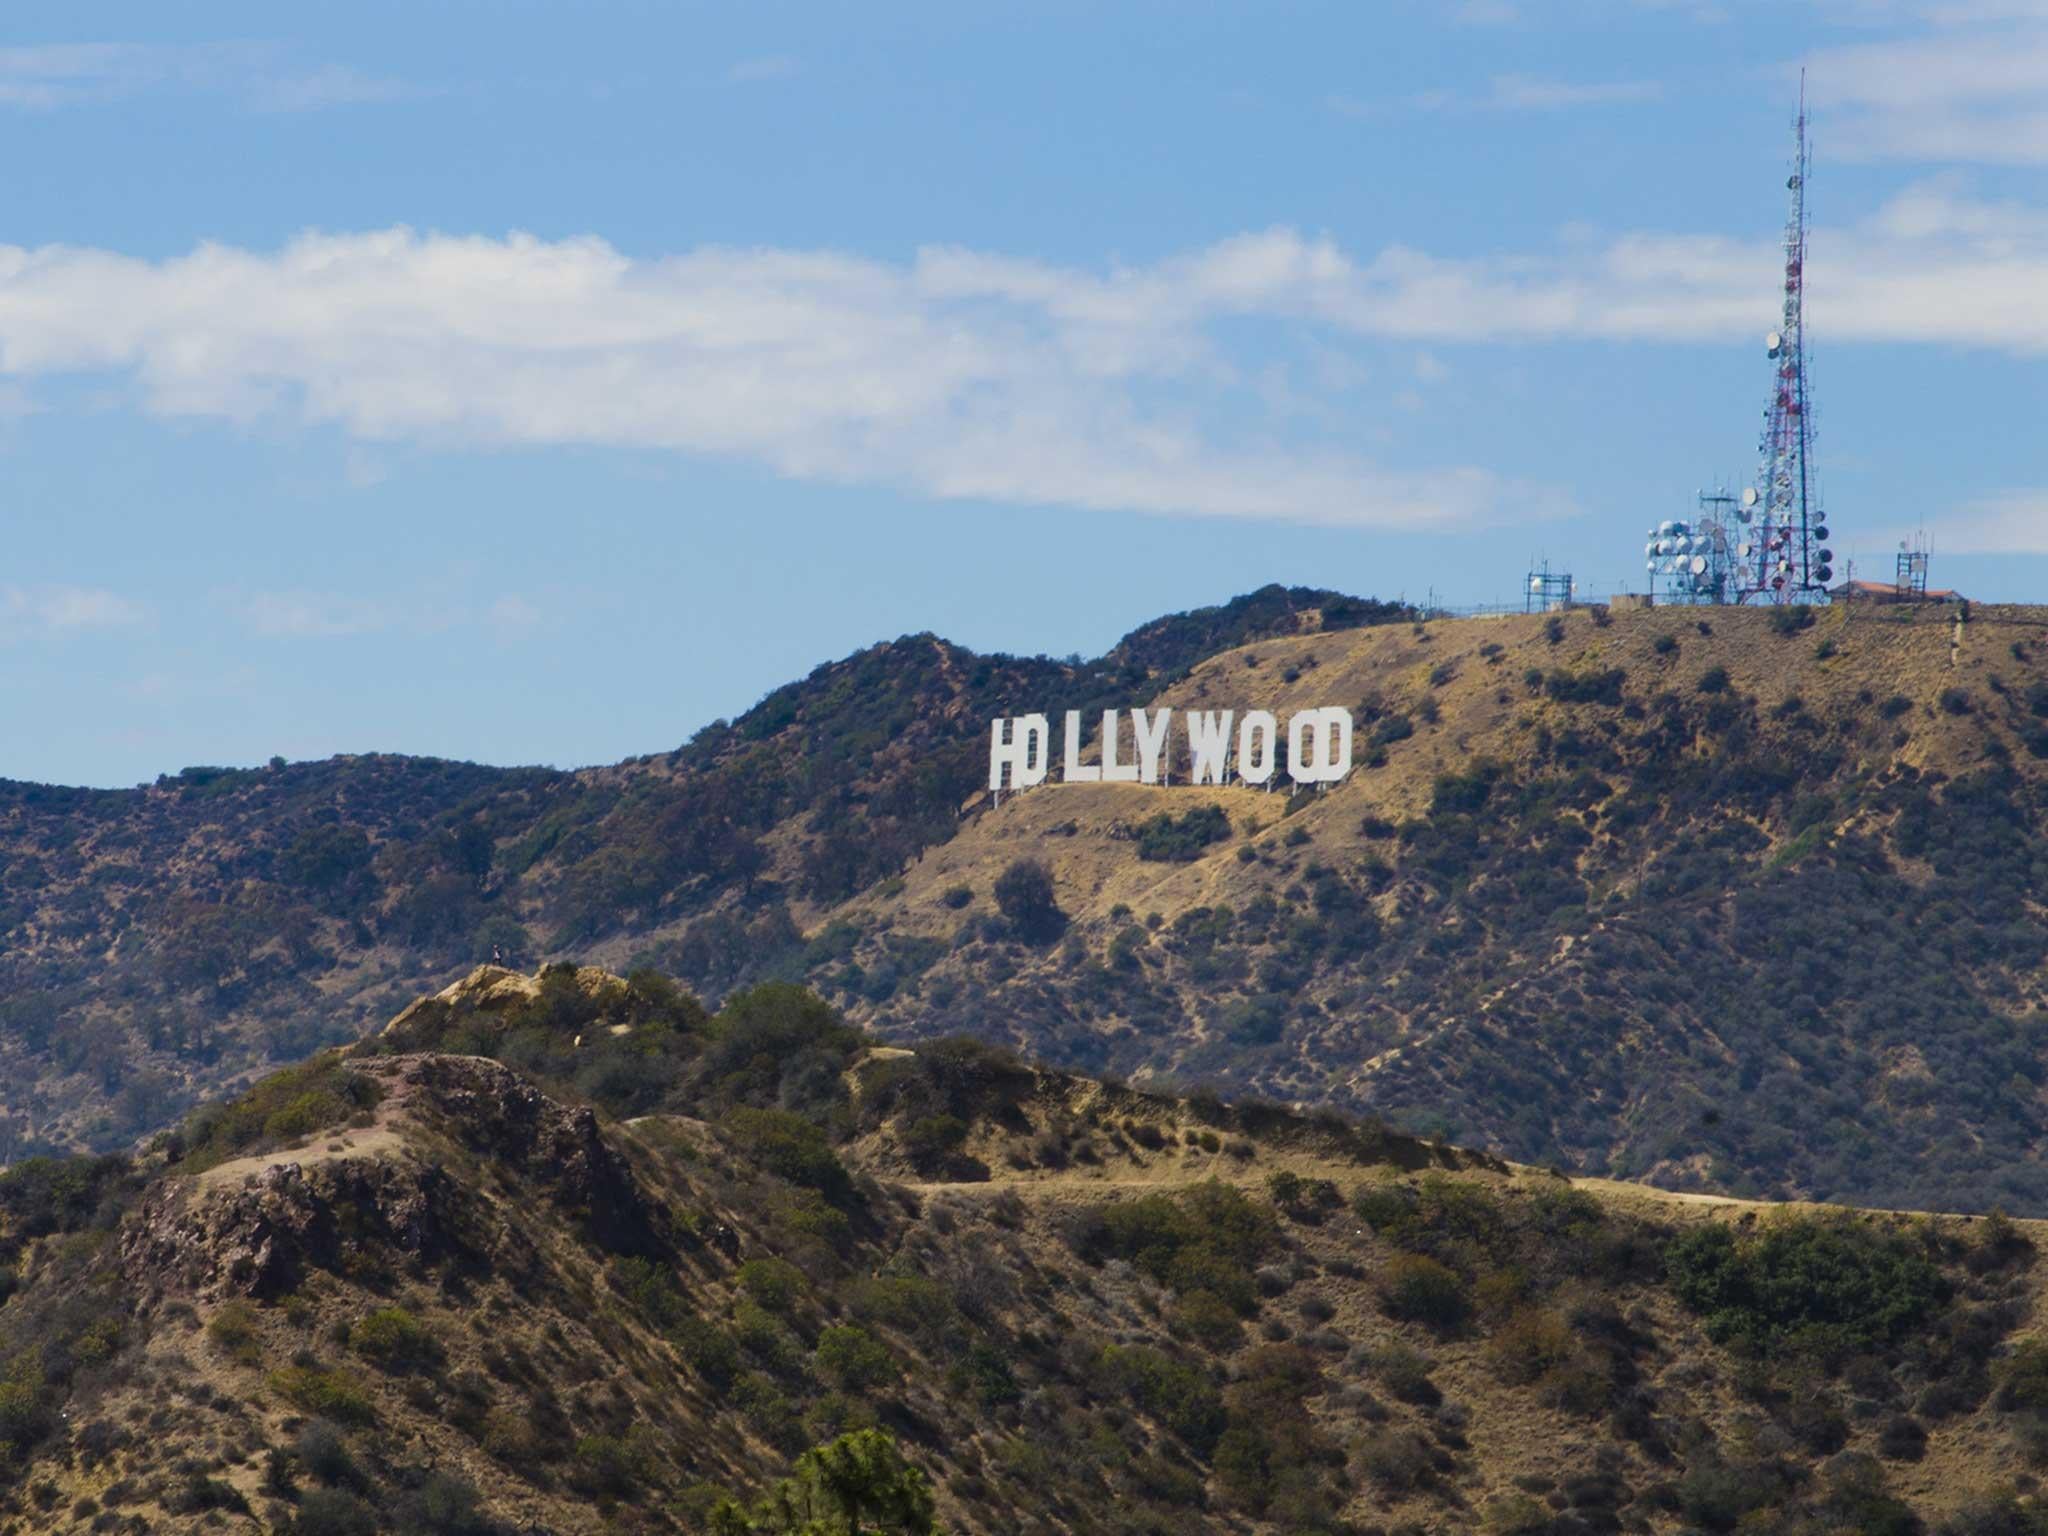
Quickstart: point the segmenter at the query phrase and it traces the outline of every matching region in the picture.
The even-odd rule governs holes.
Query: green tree
[[[1046,944],[1058,938],[1067,926],[1067,916],[1057,905],[1051,872],[1043,862],[1031,859],[1019,859],[1012,862],[995,882],[994,895],[999,910],[1009,921],[1018,938],[1027,943]]]
[[[929,1536],[936,1531],[934,1494],[924,1473],[906,1461],[892,1439],[879,1430],[862,1428],[805,1452],[795,1463],[790,1477],[779,1482],[750,1512],[729,1497],[712,1509],[707,1524],[714,1536],[895,1536]]]

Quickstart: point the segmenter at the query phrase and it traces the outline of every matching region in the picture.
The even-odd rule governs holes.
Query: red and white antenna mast
[[[1806,192],[1810,167],[1804,74],[1802,70],[1793,167],[1787,182],[1790,204],[1784,240],[1785,271],[1781,325],[1766,336],[1766,348],[1774,368],[1773,388],[1760,445],[1760,483],[1742,496],[1743,509],[1756,523],[1741,547],[1737,600],[1754,595],[1776,602],[1825,601],[1833,557],[1812,465],[1814,423],[1804,336],[1803,297],[1808,234]]]

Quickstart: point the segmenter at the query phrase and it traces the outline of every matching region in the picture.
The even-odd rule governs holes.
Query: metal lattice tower
[[[1570,572],[1553,572],[1547,559],[1538,566],[1532,566],[1527,576],[1525,586],[1525,612],[1560,612],[1572,608],[1575,598],[1575,581]]]
[[[1923,532],[1909,542],[1902,542],[1897,558],[1895,584],[1896,599],[1901,602],[1925,602],[1927,598],[1929,553],[1926,537]]]
[[[1743,509],[1755,519],[1747,538],[1738,543],[1739,576],[1735,594],[1738,602],[1754,595],[1772,602],[1825,601],[1833,560],[1812,465],[1814,423],[1804,335],[1803,300],[1807,237],[1806,187],[1810,168],[1803,75],[1792,171],[1787,181],[1790,204],[1784,240],[1785,274],[1781,325],[1766,336],[1767,352],[1774,365],[1773,389],[1761,441],[1759,484],[1742,496]]]

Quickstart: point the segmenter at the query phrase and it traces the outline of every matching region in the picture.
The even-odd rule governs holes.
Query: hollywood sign
[[[1285,740],[1285,774],[1298,785],[1340,782],[1352,769],[1353,719],[1348,708],[1324,707],[1294,712],[1287,721],[1283,738],[1280,719],[1269,711],[1183,711],[1180,716],[1188,783],[1222,785],[1235,780],[1254,786],[1270,785],[1281,767],[1280,744]],[[1072,709],[1064,714],[1062,782],[1170,783],[1174,709],[1104,710],[1099,761],[1082,763],[1082,712]],[[1046,781],[1052,769],[1051,728],[1047,714],[1035,713],[992,721],[989,790],[1031,788]],[[1128,716],[1130,753],[1126,756],[1124,722]]]

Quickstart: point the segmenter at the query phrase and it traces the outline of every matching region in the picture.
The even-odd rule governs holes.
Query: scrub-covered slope
[[[484,970],[349,1055],[325,1055],[195,1119],[149,1159],[30,1163],[0,1177],[10,1295],[0,1307],[0,1436],[8,1442],[0,1531],[581,1532],[788,1529],[861,1499],[866,1529],[983,1531],[1940,1530],[2014,1504],[2016,1475],[2048,1445],[2048,1352],[2034,1337],[2042,1274],[2031,1225],[1773,1210],[1571,1182],[1334,1119],[1164,1097],[1034,1069],[966,1041],[883,1049],[796,988],[751,990],[711,1017],[668,983],[557,969],[534,978]]]
[[[135,790],[105,791],[0,782],[0,1163],[44,1146],[122,1147],[237,1076],[373,1028],[411,997],[497,955],[530,965],[546,954],[608,954],[679,937],[704,914],[740,912],[757,948],[793,955],[818,912],[883,879],[958,828],[960,808],[986,779],[984,720],[1055,695],[1075,706],[1142,701],[1206,655],[1266,635],[1387,621],[1407,610],[1326,592],[1270,587],[1221,606],[1155,620],[1091,662],[978,655],[930,635],[908,636],[821,667],[671,753],[569,774],[375,755],[249,769],[191,768]]]
[[[884,1034],[909,1036],[966,1029],[1066,1064],[1364,1109],[1512,1156],[1676,1185],[1914,1207],[2048,1212],[2042,1030],[2048,882],[2048,612],[1980,609],[1958,628],[1954,611],[1826,612],[1807,628],[1760,611],[1669,611],[1477,620],[1266,642],[1206,661],[1157,701],[1181,709],[1351,707],[1359,721],[1359,771],[1326,793],[1051,783],[1006,801],[811,935],[806,973]],[[999,878],[1019,859],[1045,864],[1058,915],[1022,925],[997,902]]]

